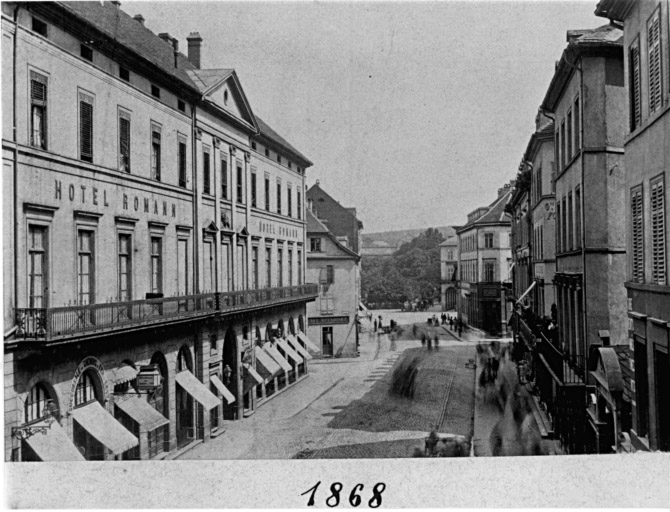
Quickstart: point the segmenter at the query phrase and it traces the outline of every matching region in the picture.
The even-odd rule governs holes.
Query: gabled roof
[[[358,260],[360,259],[360,255],[342,244],[312,212],[311,210],[307,209],[306,214],[307,234],[321,234],[326,236],[341,250]]]
[[[472,222],[465,225],[458,229],[456,233],[460,233],[479,225],[497,224],[509,222],[510,215],[505,211],[505,207],[509,200],[514,187],[508,187],[499,197],[490,204],[486,213]]]
[[[260,133],[259,138],[268,140],[281,149],[287,152],[296,158],[302,166],[307,167],[314,165],[310,160],[295,148],[287,141],[266,123],[261,118],[256,116],[256,119]]]
[[[359,222],[359,228],[362,229],[362,223],[357,218],[355,214],[356,209],[342,206],[339,202],[331,196],[322,188],[321,188],[318,180],[313,186],[309,188],[307,192],[307,196],[313,195],[314,193],[319,192],[329,198],[332,202],[340,207],[340,209],[350,215]]]
[[[451,246],[458,245],[458,238],[457,236],[453,236],[446,239],[446,240],[439,244],[439,247],[446,247]]]

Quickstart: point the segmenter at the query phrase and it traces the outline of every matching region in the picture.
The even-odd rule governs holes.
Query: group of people
[[[383,320],[381,315],[374,319],[373,325],[374,329],[374,333],[379,335],[384,334],[385,330],[383,326]],[[395,320],[391,319],[389,322],[389,330],[392,331],[396,329],[397,323]]]

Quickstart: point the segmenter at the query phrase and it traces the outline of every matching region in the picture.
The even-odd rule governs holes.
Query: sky
[[[597,0],[568,1],[506,1],[282,2],[124,1],[120,7],[131,15],[143,14],[146,26],[155,33],[167,32],[179,40],[181,52],[187,53],[187,34],[198,31],[203,39],[201,68],[235,68],[252,110],[314,163],[306,172],[308,187],[319,180],[322,188],[346,207],[355,207],[366,232],[465,224],[467,213],[494,200],[498,189],[514,177],[535,125],[534,120],[566,43],[566,30],[603,26],[608,21],[593,15]]]

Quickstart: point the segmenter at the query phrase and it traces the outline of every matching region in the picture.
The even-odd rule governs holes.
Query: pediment
[[[220,78],[210,85],[204,93],[204,97],[211,102],[234,117],[252,126],[256,127],[256,122],[253,113],[238,79],[235,71],[222,73]]]

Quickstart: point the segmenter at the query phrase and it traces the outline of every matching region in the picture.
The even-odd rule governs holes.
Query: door
[[[500,304],[497,302],[480,302],[483,306],[482,328],[489,333],[494,334],[500,334]]]
[[[322,327],[322,352],[323,356],[333,356],[333,327]]]
[[[177,445],[180,448],[187,444],[194,438],[193,411],[193,398],[182,388],[177,383],[176,392],[176,399]]]
[[[656,385],[655,388],[656,397],[657,417],[658,449],[662,451],[670,451],[670,359],[667,351],[661,350],[657,347],[654,352]]]

